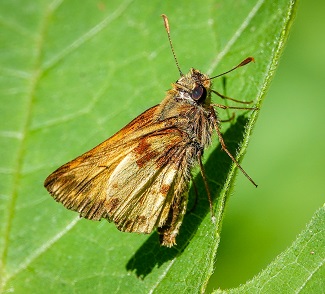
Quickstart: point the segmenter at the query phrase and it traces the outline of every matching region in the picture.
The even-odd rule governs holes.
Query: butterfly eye
[[[193,90],[191,95],[193,100],[197,101],[201,99],[201,98],[205,99],[206,95],[206,90],[203,86],[199,85],[196,85],[196,86]]]

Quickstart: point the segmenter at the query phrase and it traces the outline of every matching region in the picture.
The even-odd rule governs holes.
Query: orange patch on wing
[[[151,148],[151,144],[147,142],[146,138],[142,138],[139,143],[137,147],[134,150],[138,157],[138,158],[136,161],[137,164],[139,168],[141,168],[149,161],[153,158],[155,158],[158,154],[156,151]]]

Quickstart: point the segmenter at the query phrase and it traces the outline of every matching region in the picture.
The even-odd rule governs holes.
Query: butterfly
[[[222,148],[231,158],[250,181],[256,186],[255,182],[251,179],[228,150],[222,138],[220,130],[220,120],[214,107],[227,108],[237,108],[211,103],[211,93],[217,94],[222,98],[229,98],[212,89],[212,79],[220,76],[210,77],[193,68],[185,75],[181,71],[171,42],[169,25],[167,16],[162,15],[173,55],[181,77],[174,83],[161,103],[146,110],[114,135],[94,148],[60,167],[46,178],[44,185],[56,201],[60,202],[67,208],[78,212],[81,217],[92,220],[106,219],[114,223],[119,230],[125,232],[150,233],[157,228],[161,245],[171,247],[176,244],[176,239],[187,207],[189,186],[194,165],[199,165],[204,181],[212,211],[212,202],[205,175],[202,160],[204,149],[210,145],[213,131],[217,133]],[[249,57],[224,74],[251,62],[253,58]],[[240,107],[242,109],[254,109],[258,108]]]

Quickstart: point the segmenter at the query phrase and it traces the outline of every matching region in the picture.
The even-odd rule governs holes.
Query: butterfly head
[[[178,79],[174,86],[179,92],[181,97],[179,97],[185,99],[192,104],[196,104],[204,106],[205,105],[209,105],[211,101],[211,88],[212,84],[211,81],[207,75],[203,74],[198,70],[191,68],[189,72],[185,75],[182,75],[180,79]]]

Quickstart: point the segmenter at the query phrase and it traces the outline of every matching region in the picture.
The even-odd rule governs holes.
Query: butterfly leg
[[[221,145],[223,151],[225,151],[232,160],[241,171],[256,188],[257,186],[257,185],[252,179],[245,171],[234,157],[227,148],[223,139],[219,126],[217,116],[214,110],[213,106],[211,106],[211,112],[213,120],[213,123],[218,136],[219,141]]]
[[[215,90],[211,90],[212,92],[218,96],[223,99],[230,100],[238,103],[245,104],[250,104],[254,101],[243,101],[232,98],[224,95]]]

